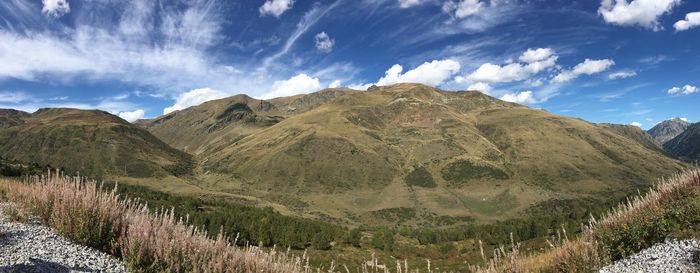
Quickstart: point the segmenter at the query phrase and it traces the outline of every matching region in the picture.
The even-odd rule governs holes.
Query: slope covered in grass
[[[666,156],[646,133],[634,128],[595,124],[505,102],[475,91],[449,92],[418,84],[398,84],[393,86],[377,87],[365,92],[331,89],[308,95],[260,101],[242,95],[206,103],[142,123],[150,131],[172,145],[195,154],[205,174],[197,177],[207,189],[256,197],[279,204],[300,215],[347,224],[435,226],[437,218],[452,218],[454,223],[466,223],[462,219],[489,222],[517,217],[530,208],[550,200],[585,200],[601,201],[621,196],[650,185],[660,176],[671,174],[685,166],[681,162]],[[403,212],[389,217],[374,217],[396,211]]]
[[[64,168],[68,173],[78,173],[93,177],[118,176],[143,177],[155,177],[169,175],[180,175],[190,173],[193,167],[192,156],[169,146],[146,131],[106,112],[71,109],[41,109],[32,114],[14,113],[4,127],[0,125],[0,157],[12,160]]]
[[[577,239],[569,239],[564,230],[559,232],[559,238],[552,238],[553,248],[543,253],[535,254],[521,254],[517,246],[500,250],[499,255],[483,267],[475,270],[481,272],[592,272],[612,262],[629,256],[662,241],[669,236],[679,239],[700,239],[700,169],[693,169],[674,176],[667,180],[663,180],[647,193],[629,199],[599,219],[592,218],[582,234]]]

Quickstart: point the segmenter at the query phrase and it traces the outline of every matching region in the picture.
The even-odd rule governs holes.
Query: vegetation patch
[[[401,207],[399,208],[390,208],[378,210],[370,212],[370,214],[372,217],[380,219],[387,222],[398,223],[400,224],[412,219],[415,219],[417,214],[414,208],[409,208]]]
[[[453,185],[462,185],[466,183],[470,180],[487,179],[495,179],[504,180],[509,178],[508,174],[502,170],[488,165],[478,165],[466,160],[458,160],[449,164],[441,170],[441,174],[444,179]]]
[[[437,186],[430,172],[424,167],[420,166],[421,167],[415,167],[413,171],[412,171],[405,177],[405,181],[407,185],[411,186],[415,186],[427,188],[434,188]]]

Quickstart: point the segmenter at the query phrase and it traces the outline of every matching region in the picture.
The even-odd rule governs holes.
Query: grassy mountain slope
[[[205,153],[205,149],[216,149],[230,144],[261,129],[278,123],[287,116],[300,113],[353,91],[348,89],[327,89],[310,95],[279,98],[266,101],[254,99],[246,95],[239,95],[231,97],[207,102],[198,106],[171,113],[155,119],[137,121],[138,125],[147,129],[161,139],[173,146],[193,154]]]
[[[11,109],[0,109],[0,128],[5,127],[7,127],[17,125],[22,123],[22,119],[28,116],[29,116],[29,114],[25,112]]]
[[[652,136],[661,144],[663,144],[679,135],[688,128],[691,124],[683,119],[677,118],[672,119],[663,121],[652,128],[647,132]]]
[[[650,149],[654,150],[663,151],[659,143],[654,137],[640,128],[636,126],[630,125],[608,124],[602,124],[599,126],[605,127],[609,130],[616,133],[638,142],[642,145]]]
[[[580,120],[562,117],[495,99],[478,92],[447,92],[422,85],[400,84],[361,92],[345,91],[326,100],[308,99],[332,91],[262,102],[239,96],[192,108],[148,122],[144,126],[173,146],[195,152],[206,174],[201,176],[203,186],[222,191],[255,196],[284,205],[302,215],[333,220],[349,219],[348,223],[421,225],[434,223],[438,218],[459,222],[474,220],[491,221],[516,216],[534,204],[553,199],[565,199],[609,197],[625,193],[652,182],[659,176],[677,171],[683,164],[666,156],[651,145],[644,133],[608,125],[597,125]],[[245,103],[245,115],[273,121],[268,123],[236,121],[225,125],[220,133],[208,133],[202,129],[214,125],[219,116],[238,103]],[[290,102],[305,99],[318,102],[300,111],[290,106]],[[206,141],[187,141],[193,134]]]
[[[664,144],[664,149],[671,154],[680,158],[687,161],[696,161],[700,160],[700,123],[695,123],[690,126],[682,133]]]
[[[173,174],[182,174],[190,172],[193,164],[191,156],[169,146],[146,131],[106,112],[69,109],[41,109],[31,115],[23,114],[8,126],[0,127],[0,156],[10,159],[64,168],[69,172],[76,172],[93,177],[114,176],[149,177]]]

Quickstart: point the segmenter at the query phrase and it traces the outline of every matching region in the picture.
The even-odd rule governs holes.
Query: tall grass
[[[526,255],[519,252],[517,245],[512,244],[510,251],[500,248],[491,260],[487,261],[483,267],[472,268],[473,271],[486,273],[507,272],[591,272],[597,270],[615,260],[623,258],[661,241],[672,232],[688,227],[697,227],[700,222],[700,169],[692,169],[676,175],[669,179],[663,179],[646,193],[630,198],[598,219],[592,216],[588,224],[583,227],[583,231],[577,239],[570,241],[563,230],[550,241],[551,249],[543,253]]]
[[[280,252],[273,249],[269,251],[253,246],[238,247],[222,233],[214,238],[209,238],[205,232],[187,224],[186,220],[176,219],[172,210],[165,210],[154,213],[149,212],[147,206],[136,201],[122,198],[114,191],[104,191],[97,183],[77,177],[68,177],[56,173],[28,178],[23,181],[0,181],[0,195],[21,206],[61,234],[80,244],[90,246],[110,253],[123,259],[131,272],[259,272],[284,273],[311,272],[306,257],[292,257],[286,252]]]

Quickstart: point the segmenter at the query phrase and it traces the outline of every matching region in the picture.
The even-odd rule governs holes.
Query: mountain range
[[[152,179],[178,176],[190,185],[206,191],[246,197],[289,214],[346,224],[393,225],[431,225],[494,221],[521,216],[534,206],[554,200],[606,200],[626,194],[686,167],[685,163],[669,156],[651,135],[634,126],[591,123],[499,100],[477,91],[445,91],[419,84],[397,84],[360,91],[348,89],[327,89],[311,94],[265,100],[240,95],[208,102],[156,118],[129,123],[106,112],[69,109],[42,109],[32,114],[11,110],[0,110],[0,156],[10,159],[62,167],[69,171],[100,177],[143,179],[162,182],[150,185],[155,188],[165,187],[164,180]],[[695,140],[668,142],[668,147],[684,145]]]
[[[241,95],[209,102],[138,124],[174,147],[193,154],[200,164],[199,181],[204,188],[256,197],[280,204],[301,215],[354,223],[401,223],[421,225],[441,218],[487,221],[516,216],[535,204],[553,199],[575,199],[617,195],[653,182],[660,176],[672,173],[683,167],[682,163],[665,155],[650,136],[635,126],[595,124],[578,119],[568,118],[496,99],[476,91],[449,92],[418,84],[399,84],[385,87],[372,87],[367,92],[344,89],[327,89],[313,94],[262,101]]]

